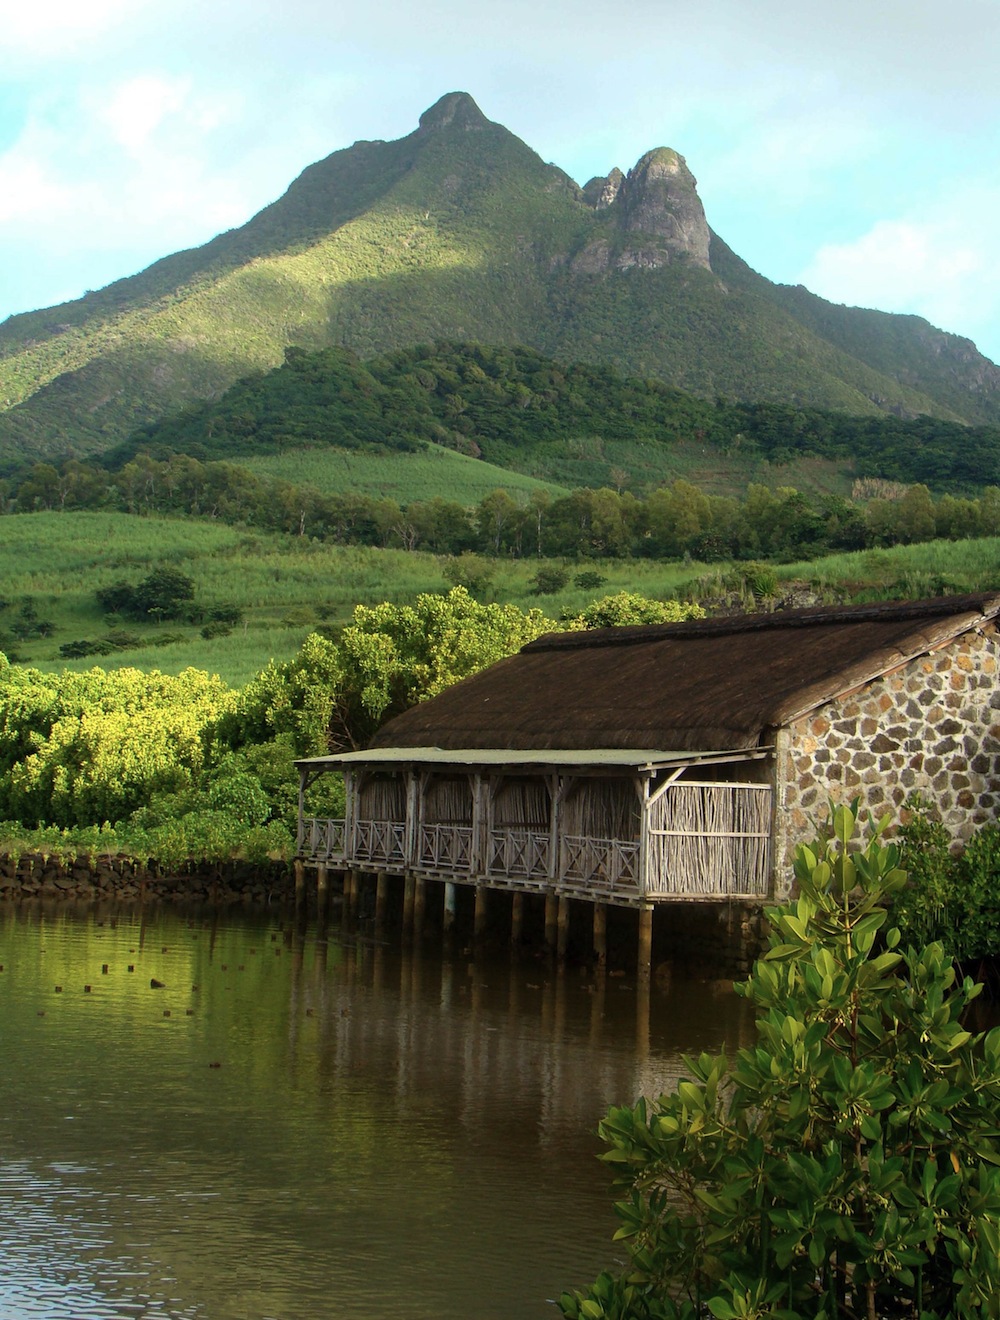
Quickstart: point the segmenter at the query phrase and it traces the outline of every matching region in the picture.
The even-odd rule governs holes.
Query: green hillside
[[[935,415],[974,424],[1000,418],[1000,371],[963,342],[918,320],[839,309],[756,276],[709,229],[684,160],[665,149],[646,154],[624,180],[580,187],[501,126],[488,121],[468,95],[452,93],[430,108],[414,132],[397,142],[360,142],[306,169],[284,196],[240,228],[72,303],[11,318],[0,329],[0,459],[103,452],[137,427],[193,402],[212,397],[249,372],[279,364],[287,347],[348,347],[364,358],[440,338],[533,346],[558,360],[610,363],[632,375],[672,383],[709,399],[790,401],[862,414]]]
[[[323,478],[306,482],[324,490],[369,489],[349,479],[338,481],[346,452],[384,455],[386,463],[428,454],[427,445],[452,449],[482,465],[480,485],[524,485],[497,472],[519,473],[564,486],[610,487],[641,494],[681,475],[711,489],[735,493],[754,481],[848,490],[853,477],[876,477],[962,493],[1000,483],[1000,426],[973,426],[925,415],[907,419],[880,412],[862,415],[777,404],[712,402],[654,380],[626,376],[608,366],[561,363],[535,350],[437,341],[361,362],[350,350],[328,349],[313,353],[290,348],[281,367],[243,379],[210,403],[195,405],[142,428],[103,456],[113,470],[140,452],[161,456],[180,454],[231,462],[308,448],[339,451],[315,468]],[[442,483],[433,494],[474,503],[450,484],[455,468],[438,467]],[[422,497],[406,488],[408,464],[401,466],[393,484],[403,489],[403,504]],[[262,470],[302,483],[273,465]]]

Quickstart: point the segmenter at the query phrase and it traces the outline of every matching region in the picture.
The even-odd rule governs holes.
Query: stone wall
[[[778,738],[776,801],[779,827],[776,855],[778,892],[787,891],[794,845],[814,834],[812,818],[823,818],[828,798],[844,803],[859,795],[862,807],[879,816],[889,810],[896,819],[908,797],[917,792],[930,803],[957,842],[965,841],[980,824],[996,819],[1000,801],[1000,697],[997,632],[993,630],[969,633],[846,696],[842,696],[792,723]]]
[[[0,854],[0,900],[36,899],[140,899],[193,902],[260,902],[283,901],[294,897],[294,883],[289,867],[282,862],[262,866],[239,862],[220,863],[194,863],[172,872],[155,865],[143,866],[130,859],[118,857],[60,859],[26,852],[16,857]]]

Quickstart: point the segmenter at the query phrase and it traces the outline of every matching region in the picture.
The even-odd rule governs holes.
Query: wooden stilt
[[[343,903],[342,913],[345,924],[350,924],[353,920],[355,915],[358,879],[358,873],[352,869],[347,871],[344,878]]]
[[[558,900],[554,894],[547,894],[545,900],[545,942],[548,949],[554,953],[557,941],[557,920]]]
[[[558,903],[557,918],[558,929],[557,944],[557,956],[560,963],[565,962],[568,947],[570,924],[571,900],[566,896],[560,896]]]
[[[388,876],[386,872],[382,871],[377,874],[376,883],[375,919],[376,930],[380,930],[384,927],[388,903]]]
[[[297,906],[304,899],[305,891],[305,868],[303,860],[296,858],[293,864],[294,887],[295,893],[295,901]]]
[[[415,880],[412,872],[407,872],[404,878],[403,917],[403,928],[404,938],[412,937],[413,927],[415,891]]]
[[[485,886],[477,886],[475,893],[474,937],[477,941],[482,938],[486,931],[488,897],[489,891]]]
[[[519,891],[515,891],[512,896],[511,915],[511,930],[510,939],[512,951],[518,947],[521,941],[523,918],[524,894]]]
[[[454,927],[456,912],[456,887],[454,883],[446,882],[444,886],[443,915],[443,930],[446,935],[450,934]]]
[[[426,881],[422,879],[414,879],[414,907],[413,920],[415,937],[419,939],[422,933],[424,919],[426,899]]]
[[[596,903],[593,908],[593,950],[597,969],[603,971],[607,965],[607,904]]]
[[[637,971],[640,982],[649,982],[651,974],[653,919],[653,906],[640,908],[639,915],[638,944],[638,956]]]

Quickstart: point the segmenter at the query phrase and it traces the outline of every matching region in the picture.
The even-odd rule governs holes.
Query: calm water
[[[738,1047],[750,1035],[743,1002],[692,984],[641,1001],[633,984],[612,977],[602,989],[579,974],[414,953],[295,929],[278,915],[182,915],[172,910],[41,911],[6,907],[0,918],[0,1319],[158,1317],[198,1320],[323,1320],[334,1317],[422,1320],[526,1320],[558,1314],[550,1301],[565,1287],[582,1284],[614,1259],[612,1211],[594,1128],[608,1105],[663,1090],[679,1074],[681,1052]]]

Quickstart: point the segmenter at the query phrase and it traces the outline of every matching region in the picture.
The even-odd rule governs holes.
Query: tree
[[[704,610],[695,603],[672,600],[661,601],[648,598],[636,593],[622,591],[594,601],[570,622],[569,627],[592,629],[623,626],[677,622],[704,617]]]
[[[373,607],[357,606],[352,623],[342,633],[338,652],[342,670],[339,694],[339,717],[345,739],[349,744],[363,745],[382,721],[510,654],[542,633],[559,627],[536,609],[525,612],[513,605],[480,604],[465,588],[458,586],[445,595],[421,594],[411,607],[386,603]]]
[[[962,1025],[962,1014],[981,987],[959,980],[940,943],[900,952],[898,930],[885,932],[886,900],[906,882],[895,847],[882,840],[888,818],[874,825],[866,847],[854,844],[855,808],[832,809],[827,833],[795,858],[799,897],[772,911],[768,951],[739,990],[757,1009],[757,1044],[739,1051],[734,1064],[706,1055],[687,1061],[692,1076],[658,1101],[612,1110],[600,1127],[624,1197],[616,1207],[630,1260],[624,1275],[603,1274],[587,1293],[563,1294],[564,1316],[672,1320],[781,1318],[934,1320],[1000,1315],[1000,1028],[975,1037]]]

